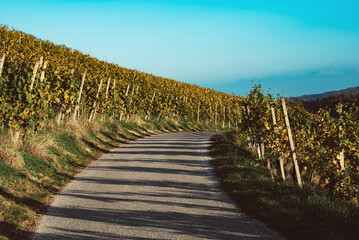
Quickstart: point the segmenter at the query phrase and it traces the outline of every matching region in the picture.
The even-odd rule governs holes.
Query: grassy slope
[[[189,131],[212,130],[210,126],[199,125],[195,123],[166,121],[156,121],[118,122],[108,121],[100,123],[96,122],[91,124],[86,121],[82,121],[75,123],[69,123],[58,126],[56,124],[50,123],[40,132],[26,141],[26,144],[13,144],[10,135],[5,129],[0,129],[0,239],[24,239],[31,234],[38,218],[44,213],[51,202],[53,195],[63,187],[79,172],[109,150],[128,142],[142,137],[164,132],[175,131]]]
[[[320,193],[316,193],[311,189],[304,187],[302,189],[292,184],[283,184],[273,183],[266,168],[259,166],[259,163],[251,153],[247,151],[243,143],[246,143],[234,132],[229,132],[213,137],[214,143],[211,148],[211,154],[214,159],[212,162],[214,166],[216,174],[221,178],[222,186],[230,195],[240,209],[249,215],[262,221],[275,230],[282,234],[285,238],[294,240],[305,239],[359,239],[359,208],[348,203],[333,200]]]

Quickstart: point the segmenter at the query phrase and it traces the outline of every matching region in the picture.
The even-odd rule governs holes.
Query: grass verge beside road
[[[14,142],[10,132],[6,129],[0,129],[0,239],[26,239],[31,235],[38,219],[44,213],[51,202],[54,195],[60,191],[74,176],[96,160],[103,154],[123,144],[143,137],[166,132],[215,130],[211,126],[203,124],[184,122],[177,122],[173,120],[147,121],[137,119],[136,121],[118,122],[111,120],[91,123],[87,120],[82,120],[75,122],[69,122],[59,125],[50,122],[40,131],[21,142]]]
[[[246,143],[245,139],[241,139],[240,134],[233,131],[218,135],[212,137],[214,142],[211,148],[212,163],[215,169],[215,173],[221,180],[221,185],[224,190],[228,192],[237,205],[239,209],[248,215],[261,221],[274,230],[282,234],[285,238],[294,240],[305,239],[339,240],[340,239],[359,239],[359,208],[350,203],[331,199],[323,193],[318,192],[305,186],[302,188],[290,183],[274,183],[267,168],[261,166],[255,156],[250,152],[246,150]]]

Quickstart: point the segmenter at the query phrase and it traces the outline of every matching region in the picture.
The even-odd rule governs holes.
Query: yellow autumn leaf
[[[270,130],[270,127],[268,122],[264,122],[264,125],[267,130]]]

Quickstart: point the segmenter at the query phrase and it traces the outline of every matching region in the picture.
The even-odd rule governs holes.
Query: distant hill
[[[359,86],[357,87],[353,87],[341,90],[335,91],[323,92],[325,93],[317,94],[305,95],[298,97],[292,97],[289,99],[293,100],[312,101],[313,101],[319,98],[320,99],[321,99],[332,96],[336,96],[341,94],[352,95],[354,96],[359,95]]]
[[[340,103],[345,105],[349,105],[356,104],[359,108],[359,87],[352,87],[343,90],[326,92],[321,94],[306,95],[299,97],[293,97],[289,99],[300,102],[307,110],[314,113],[318,111],[320,108],[325,109],[330,109],[332,117],[337,117],[336,106]],[[349,110],[348,107],[343,107],[343,111]]]

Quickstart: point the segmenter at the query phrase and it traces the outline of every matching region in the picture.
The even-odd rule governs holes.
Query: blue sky
[[[228,0],[154,1],[110,1],[86,0],[70,1],[50,0],[18,1],[0,0],[1,11],[0,23],[8,25],[46,40],[78,49],[95,57],[133,69],[226,92],[244,95],[251,90],[252,80],[261,82],[265,90],[290,96],[295,96],[359,86],[359,1],[349,0],[335,1],[327,0],[306,1],[286,1],[250,0],[232,1]]]

